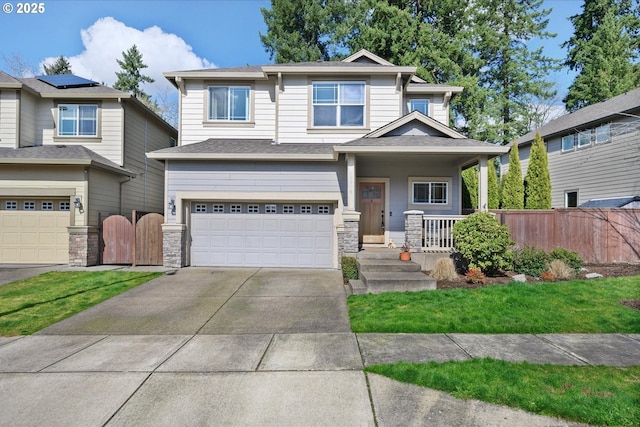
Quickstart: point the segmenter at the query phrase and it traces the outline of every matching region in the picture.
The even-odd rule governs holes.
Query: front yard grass
[[[430,363],[420,364],[402,363],[370,366],[365,370],[401,381],[444,391],[458,398],[480,400],[496,404],[520,408],[529,412],[594,425],[621,426],[640,426],[640,367],[617,368],[601,366],[575,366],[537,365],[526,363],[512,363],[487,358],[458,362]]]
[[[564,282],[529,284],[513,283],[502,286],[490,286],[474,289],[456,289],[410,293],[390,293],[374,295],[353,295],[348,298],[349,314],[353,331],[359,333],[559,333],[640,333],[640,311],[622,305],[620,300],[640,299],[640,276],[588,280],[576,280]]]
[[[48,326],[161,275],[160,273],[109,271],[98,271],[94,272],[52,272],[0,286],[0,336],[27,335],[34,333]]]

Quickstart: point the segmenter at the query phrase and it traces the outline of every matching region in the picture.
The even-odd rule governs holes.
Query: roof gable
[[[435,136],[443,136],[455,139],[464,139],[466,137],[434,119],[423,114],[417,111],[414,111],[364,136],[364,138],[378,138],[388,136],[396,136],[399,134],[407,134],[408,129],[424,129],[425,126],[433,130],[435,133],[427,132],[422,132]]]

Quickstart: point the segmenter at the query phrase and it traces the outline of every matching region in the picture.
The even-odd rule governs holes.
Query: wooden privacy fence
[[[161,225],[164,221],[163,214],[140,212],[134,210],[132,213],[133,223],[121,215],[110,215],[101,221],[100,236],[100,246],[101,264],[159,265],[163,264],[162,239],[162,230]]]
[[[531,246],[541,248],[547,251],[557,248],[564,248],[579,253],[586,263],[601,263],[640,262],[640,209],[567,208],[548,210],[491,210],[500,222],[507,225],[515,242],[517,247]]]

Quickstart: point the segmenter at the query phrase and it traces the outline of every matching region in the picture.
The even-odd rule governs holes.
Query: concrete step
[[[361,272],[361,279],[366,287],[367,293],[378,294],[376,293],[432,290],[436,290],[436,280],[420,272]]]
[[[365,249],[359,252],[356,257],[358,259],[381,259],[398,260],[399,258],[400,249],[378,248],[374,248],[370,249]]]
[[[349,280],[349,285],[350,291],[352,295],[357,295],[366,294],[368,293],[367,288],[364,283],[361,280],[357,279],[353,279]]]
[[[401,261],[397,258],[393,259],[376,259],[366,258],[357,260],[358,267],[358,271],[375,272],[420,272],[421,270],[420,264],[410,261]]]

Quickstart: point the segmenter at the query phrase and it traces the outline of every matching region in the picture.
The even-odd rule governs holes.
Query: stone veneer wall
[[[186,266],[186,225],[182,224],[162,224],[163,240],[163,266],[170,268],[180,268]]]
[[[411,252],[418,252],[422,251],[423,219],[424,212],[417,210],[404,211],[405,221],[405,241],[409,246]]]
[[[353,256],[355,257],[359,249],[359,228],[360,212],[349,211],[343,213],[343,226],[338,229],[338,241],[339,263],[340,264],[342,256]]]
[[[97,227],[83,226],[68,226],[69,238],[69,265],[76,267],[84,267],[97,265],[99,260],[99,231]]]

